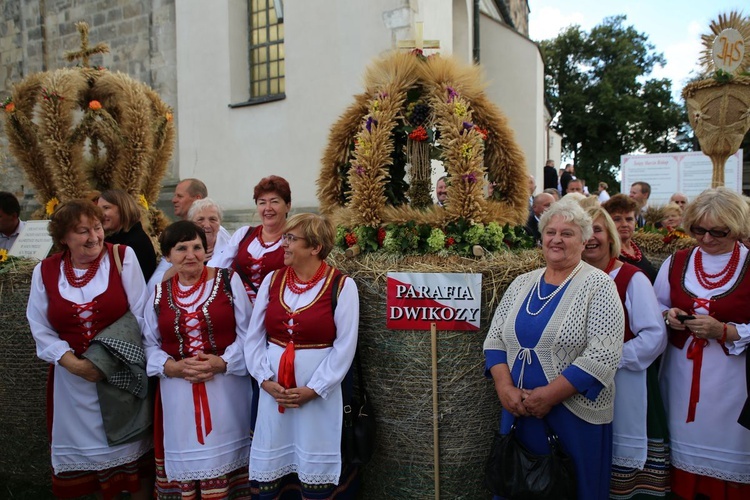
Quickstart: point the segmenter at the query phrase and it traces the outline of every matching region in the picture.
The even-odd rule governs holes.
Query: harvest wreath
[[[488,249],[500,249],[509,235],[518,235],[520,230],[511,228],[525,223],[528,212],[527,174],[524,157],[504,116],[485,95],[479,67],[459,64],[455,59],[436,56],[424,57],[419,50],[408,53],[392,53],[378,60],[366,72],[364,93],[355,97],[355,101],[332,128],[318,181],[318,194],[321,212],[330,215],[340,227],[339,236],[368,243],[367,249],[374,250],[377,242],[386,249],[399,247],[402,252],[439,251],[452,238],[492,241]],[[440,159],[446,168],[448,200],[443,207],[433,205],[431,195],[431,162]],[[485,187],[489,181],[494,187],[493,196],[486,198]]]

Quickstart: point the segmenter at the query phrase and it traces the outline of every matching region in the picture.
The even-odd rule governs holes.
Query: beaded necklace
[[[611,258],[607,266],[604,271],[607,276],[613,270],[617,261],[617,259],[615,258]]]
[[[288,267],[286,271],[286,284],[290,291],[296,294],[301,294],[313,288],[317,283],[323,279],[327,265],[322,261],[320,266],[313,277],[308,281],[301,281],[292,267]]]
[[[72,263],[69,250],[65,253],[63,261],[63,268],[66,279],[71,286],[77,288],[82,288],[90,282],[96,274],[100,266],[100,264],[104,251],[97,257],[95,261],[91,263],[84,274],[80,277],[76,276]]]
[[[261,230],[258,234],[257,238],[259,243],[260,243],[263,248],[269,248],[275,245],[280,241],[281,237],[281,234],[275,241],[268,243],[265,242],[262,237],[263,231]]]
[[[199,280],[187,290],[183,291],[179,288],[179,282],[178,275],[175,275],[172,279],[172,297],[175,304],[182,308],[186,309],[196,304],[202,297],[206,288],[208,271],[206,267],[204,267]],[[183,299],[189,297],[200,289],[200,291],[197,296],[192,302],[186,303],[181,302],[179,299]]]
[[[526,304],[526,312],[532,316],[537,316],[543,311],[546,306],[560,291],[564,289],[567,284],[580,270],[583,266],[582,260],[565,279],[553,292],[548,295],[543,297],[541,294],[541,282],[544,276],[544,272],[541,273],[528,296]],[[533,313],[530,308],[532,295],[536,292],[537,297],[543,304],[539,310]]]
[[[736,242],[729,260],[724,268],[716,274],[710,274],[706,272],[703,266],[702,257],[703,253],[701,249],[697,249],[694,262],[695,266],[696,276],[700,285],[706,289],[711,290],[719,288],[727,284],[733,276],[738,266],[740,259],[740,253],[739,244]],[[718,278],[718,281],[710,281]]]
[[[630,244],[634,250],[634,254],[630,254],[625,250],[624,245],[621,249],[621,255],[625,258],[632,261],[636,262],[640,261],[642,257],[642,253],[638,246],[633,242],[631,240]]]

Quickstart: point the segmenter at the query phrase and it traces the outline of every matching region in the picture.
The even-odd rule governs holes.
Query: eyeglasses
[[[731,230],[724,231],[716,229],[708,229],[698,226],[693,225],[689,228],[691,232],[698,236],[703,236],[707,233],[711,235],[712,237],[717,238],[722,238],[726,237],[730,234]]]
[[[297,236],[293,234],[289,233],[284,233],[283,235],[282,233],[282,238],[285,242],[290,243],[296,242],[298,240],[305,240],[306,242],[306,238]]]

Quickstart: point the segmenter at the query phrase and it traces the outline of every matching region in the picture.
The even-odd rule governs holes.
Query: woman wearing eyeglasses
[[[276,499],[282,491],[301,490],[302,498],[340,498],[352,484],[353,469],[345,467],[340,456],[343,415],[341,383],[350,368],[356,350],[359,319],[359,300],[356,283],[326,263],[325,258],[334,246],[335,230],[330,220],[315,214],[297,214],[289,219],[282,237],[285,267],[266,276],[259,289],[245,346],[246,361],[249,372],[261,385],[258,414],[250,457],[250,478],[260,483],[260,499]]]
[[[663,358],[660,382],[668,417],[672,449],[672,491],[680,497],[692,499],[701,496],[713,499],[750,499],[750,430],[739,424],[738,419],[748,396],[746,372],[746,349],[750,341],[750,262],[747,249],[739,241],[748,236],[749,210],[742,196],[725,188],[704,190],[687,208],[683,218],[684,225],[698,242],[698,247],[678,251],[663,263],[655,283],[655,290],[668,327],[669,343]]]

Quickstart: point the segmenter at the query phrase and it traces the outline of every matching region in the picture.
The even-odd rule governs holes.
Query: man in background
[[[572,179],[567,185],[567,190],[565,194],[573,193],[577,193],[584,194],[584,188],[582,180],[578,179]]]
[[[541,240],[541,235],[538,226],[539,220],[543,213],[550,208],[551,204],[555,202],[554,197],[548,193],[542,192],[534,197],[534,201],[532,207],[527,223],[524,229],[527,233],[534,238],[537,245]]]
[[[684,211],[689,201],[688,197],[684,193],[676,192],[670,197],[670,201],[681,207]]]
[[[447,199],[447,186],[446,182],[447,176],[443,176],[438,179],[436,186],[436,197],[438,206],[444,207]]]
[[[175,217],[182,220],[186,220],[188,212],[192,204],[196,200],[206,198],[208,195],[206,184],[199,180],[194,178],[188,178],[178,183],[173,196],[172,201]]]
[[[10,250],[24,226],[24,222],[20,220],[20,205],[18,199],[11,192],[0,191],[0,249]]]
[[[639,181],[632,184],[630,190],[629,197],[637,203],[639,208],[639,212],[636,216],[636,223],[637,227],[644,227],[645,223],[645,219],[644,214],[648,207],[648,201],[651,191],[651,186],[647,182]]]
[[[575,173],[573,164],[567,163],[565,169],[561,175],[560,180],[561,193],[563,196],[568,193],[568,183],[576,178],[574,174]],[[582,191],[582,185],[581,187],[581,193]]]
[[[543,188],[544,190],[552,188],[557,189],[558,181],[558,175],[554,165],[554,160],[548,159],[545,164],[543,171]]]

